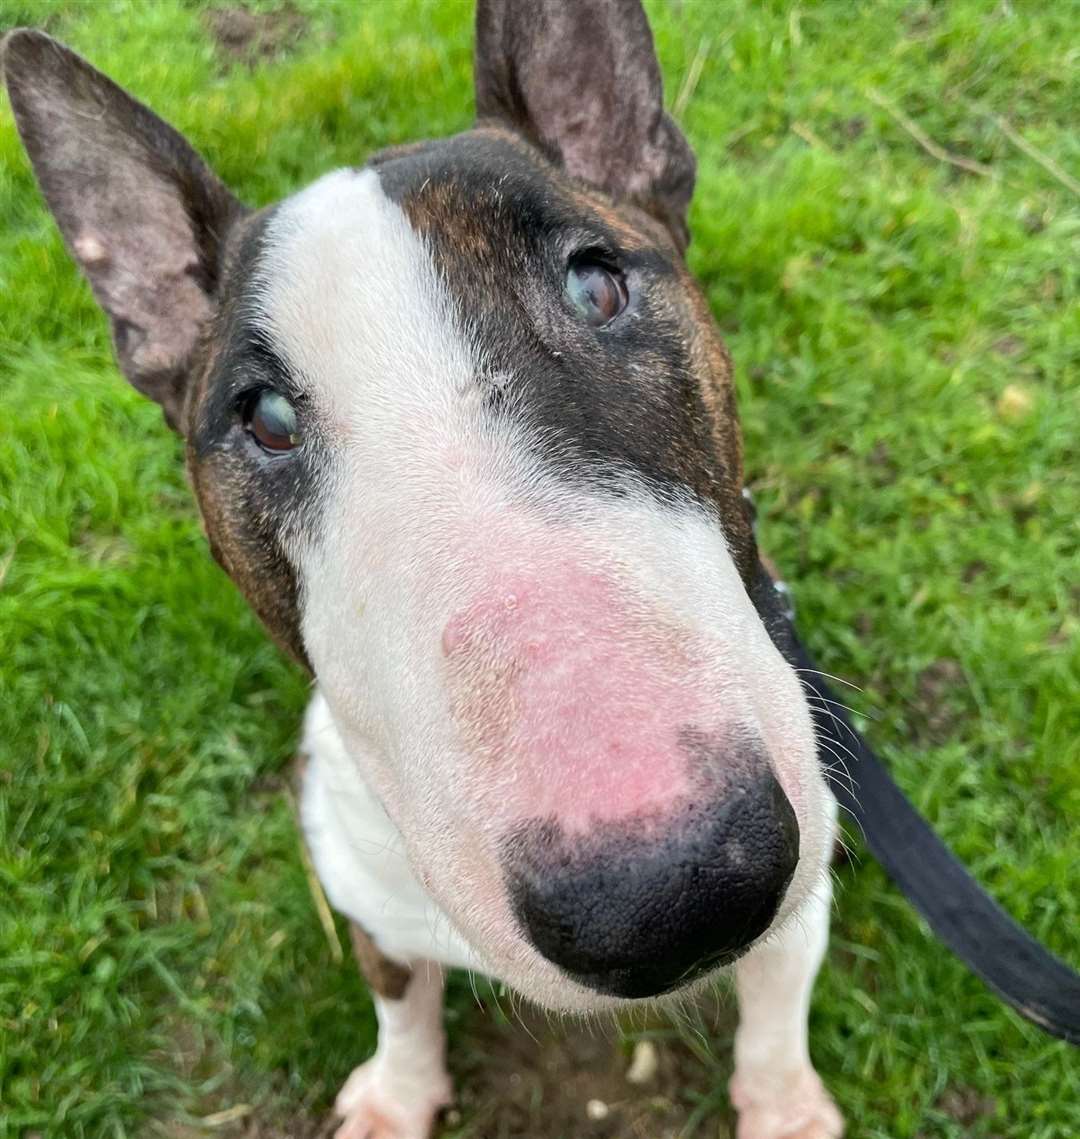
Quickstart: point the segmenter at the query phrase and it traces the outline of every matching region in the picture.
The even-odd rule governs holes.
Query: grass
[[[669,95],[701,159],[691,258],[737,361],[740,404],[766,545],[794,583],[802,628],[825,668],[862,686],[855,700],[900,782],[1002,902],[1056,951],[1080,965],[1080,592],[1080,200],[1067,184],[1080,173],[1077,86],[1080,6],[965,1],[862,4],[650,3]],[[369,998],[316,919],[283,784],[307,683],[271,646],[205,549],[174,437],[115,373],[103,321],[67,259],[35,189],[5,105],[0,120],[0,1137],[165,1135],[230,1106],[319,1111],[374,1040]],[[356,7],[347,0],[252,4],[274,31],[259,62],[231,58],[208,34],[205,0],[77,4],[0,0],[0,25],[45,24],[183,128],[243,198],[261,204],[388,143],[456,130],[469,124],[471,35],[467,5],[411,0]],[[1080,1067],[1075,1053],[1017,1020],[933,940],[871,862],[844,869],[830,955],[811,1017],[814,1058],[860,1137],[1062,1139],[1080,1134]],[[697,1135],[726,1134],[724,1041],[701,1060],[712,1085]],[[453,992],[449,1017],[458,1049],[474,1047],[477,1014],[463,984]]]

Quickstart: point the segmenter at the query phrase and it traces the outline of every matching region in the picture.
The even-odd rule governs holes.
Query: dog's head
[[[753,603],[761,573],[745,503],[729,359],[683,261],[695,160],[662,104],[661,81],[646,19],[636,0],[481,0],[476,58],[477,126],[462,135],[378,153],[363,167],[336,171],[272,208],[241,207],[180,136],[74,54],[38,32],[18,31],[5,40],[4,67],[19,130],[70,249],[111,319],[119,365],[186,439],[189,468],[213,550],[278,640],[312,668],[358,769],[402,831],[414,870],[491,969],[546,1004],[581,1008],[673,990],[736,956],[793,913],[825,868],[828,810],[805,696]]]

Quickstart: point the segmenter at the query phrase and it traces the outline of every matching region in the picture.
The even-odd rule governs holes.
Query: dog
[[[807,695],[762,616],[768,588],[746,503],[730,359],[684,260],[696,163],[687,141],[663,108],[661,74],[640,0],[480,0],[476,19],[476,126],[454,137],[393,147],[262,210],[245,209],[180,135],[75,54],[37,30],[15,30],[3,42],[3,70],[21,137],[67,245],[110,319],[119,367],[186,441],[186,462],[211,548],[281,647],[309,668],[317,684],[303,727],[302,829],[328,898],[350,921],[356,956],[373,992],[380,1030],[376,1055],[353,1072],[338,1097],[339,1139],[426,1139],[451,1095],[440,1014],[445,968],[482,971],[546,1008],[587,1014],[688,997],[730,970],[741,1006],[731,1090],[740,1139],[836,1139],[843,1121],[808,1058],[806,1009],[827,941],[836,804],[819,768]]]

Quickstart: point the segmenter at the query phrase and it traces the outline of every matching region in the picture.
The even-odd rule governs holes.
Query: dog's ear
[[[224,234],[243,209],[178,133],[73,52],[39,31],[19,28],[0,41],[0,59],[16,122],[41,188],[71,252],[111,320],[117,358],[124,373],[138,389],[161,404],[170,425],[181,430],[185,383],[194,349],[212,313]]]
[[[568,172],[608,192],[615,199],[629,199],[661,219],[682,249],[688,242],[687,212],[694,185],[695,159],[686,139],[663,109],[662,79],[647,19],[639,0],[479,0],[477,8],[475,81],[478,117],[507,120],[563,165]]]

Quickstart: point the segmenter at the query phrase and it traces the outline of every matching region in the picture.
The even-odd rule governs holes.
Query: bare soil
[[[631,1058],[631,1046],[620,1041],[612,1028],[550,1022],[540,1013],[523,1014],[524,1024],[499,1025],[492,1016],[481,1017],[467,1046],[450,1055],[460,1093],[456,1111],[467,1126],[455,1129],[455,1113],[450,1113],[443,1136],[466,1136],[470,1139],[514,1139],[525,1136],[537,1139],[675,1139],[684,1135],[696,1102],[726,1080],[727,1072],[718,1073],[714,1064],[706,1067],[662,1019],[649,1027],[659,1058],[655,1076],[643,1085],[630,1084],[626,1077]],[[721,1025],[709,1024],[706,1030],[713,1039],[729,1037],[734,1018],[724,1009]],[[716,1118],[696,1134],[716,1136]]]
[[[206,23],[218,49],[231,60],[252,66],[261,60],[280,58],[297,48],[307,32],[307,21],[303,14],[287,3],[280,8],[272,11],[253,11],[241,5],[233,5],[212,9],[206,13]]]

